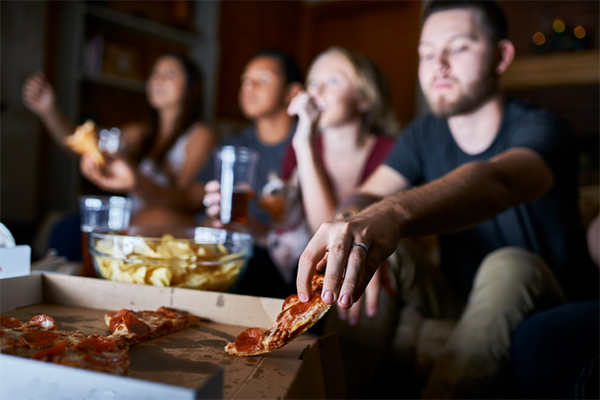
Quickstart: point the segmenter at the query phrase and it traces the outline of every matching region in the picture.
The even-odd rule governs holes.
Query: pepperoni
[[[99,337],[89,337],[82,340],[76,345],[76,349],[85,352],[95,352],[99,353],[106,352],[113,352],[118,350],[115,340],[109,338],[103,337],[97,336]]]
[[[12,328],[21,326],[22,322],[16,318],[12,317],[0,316],[0,327],[8,328]]]
[[[111,332],[114,332],[118,323],[120,323],[123,318],[124,315],[130,311],[126,309],[123,309],[118,312],[114,313],[108,313],[107,316],[110,322],[109,323],[109,328]]]
[[[289,314],[293,317],[307,312],[314,304],[314,299],[316,299],[316,295],[312,300],[305,303],[300,302],[296,304],[289,309]]]
[[[141,338],[145,336],[150,334],[151,330],[149,326],[144,322],[140,320],[134,315],[128,311],[123,317],[123,321],[126,327],[129,332],[136,335]]]
[[[55,330],[59,329],[55,321],[52,317],[42,314],[41,314],[34,316],[28,323],[28,325],[33,325],[38,326],[46,330]]]
[[[60,356],[64,354],[68,346],[68,341],[60,341],[54,346],[48,349],[36,353],[30,358],[41,360],[50,360],[56,356]]]
[[[265,333],[259,328],[249,328],[244,331],[238,335],[235,341],[235,346],[238,352],[252,352],[259,351],[263,349],[262,339]]]
[[[50,344],[54,341],[60,338],[59,334],[53,332],[45,331],[37,330],[39,331],[29,331],[18,336],[24,342],[28,344],[33,347],[41,347],[46,346]]]
[[[283,311],[298,303],[300,301],[297,294],[292,294],[286,298],[282,306],[282,311]]]

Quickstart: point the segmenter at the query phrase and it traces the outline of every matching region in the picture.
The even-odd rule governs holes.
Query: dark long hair
[[[176,120],[174,131],[166,145],[156,157],[156,162],[159,166],[163,161],[166,153],[183,133],[184,133],[195,123],[203,120],[203,81],[201,73],[198,67],[186,57],[177,53],[167,53],[159,58],[168,57],[176,59],[182,66],[186,75],[185,97],[182,104],[183,108],[181,113]],[[153,108],[151,108],[150,129],[149,133],[143,140],[138,155],[136,159],[138,162],[147,156],[152,150],[158,134],[158,112]]]

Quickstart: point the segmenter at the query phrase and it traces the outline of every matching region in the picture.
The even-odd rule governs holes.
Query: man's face
[[[457,9],[437,12],[431,15],[424,24],[419,45],[419,79],[421,87],[432,111],[437,116],[443,118],[469,112],[481,105],[496,89],[498,80],[493,64],[493,46],[481,26],[479,11],[470,9]]]
[[[286,107],[285,98],[286,83],[278,62],[275,58],[269,57],[260,57],[250,61],[241,77],[241,85],[239,93],[239,101],[240,107],[245,116],[250,119],[254,119],[271,115]]]

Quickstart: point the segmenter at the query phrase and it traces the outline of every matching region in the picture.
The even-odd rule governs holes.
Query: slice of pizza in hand
[[[324,316],[331,306],[323,302],[321,297],[324,275],[315,275],[312,280],[311,299],[305,303],[300,302],[296,294],[289,296],[283,303],[282,311],[270,329],[264,332],[259,328],[249,328],[239,334],[233,343],[227,343],[225,350],[229,355],[246,356],[252,356],[267,353],[284,346],[313,326],[318,320]]]
[[[73,151],[81,155],[86,155],[92,158],[94,162],[101,166],[105,166],[105,158],[98,146],[98,136],[96,124],[91,120],[87,120],[84,124],[78,126],[73,134],[64,138],[64,144]]]
[[[105,314],[105,321],[109,329],[112,333],[111,337],[119,337],[127,342],[130,346],[145,341],[161,336],[185,329],[186,327],[198,326],[200,322],[200,318],[194,315],[182,312],[172,308],[162,307],[155,311],[135,311],[124,309],[117,312]]]

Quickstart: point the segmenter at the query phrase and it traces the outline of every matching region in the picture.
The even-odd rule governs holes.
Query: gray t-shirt
[[[463,152],[454,141],[446,120],[428,115],[415,121],[408,126],[389,155],[385,163],[406,177],[414,186],[440,178],[461,165],[472,161],[487,160],[510,148],[523,147],[533,150],[543,158],[553,172],[555,183],[551,191],[538,200],[513,207],[486,221],[463,231],[440,235],[441,259],[441,270],[461,296],[466,299],[472,287],[473,278],[480,263],[487,254],[502,247],[515,246],[527,249],[538,254],[549,264],[572,299],[598,297],[598,270],[592,266],[588,255],[578,210],[578,150],[575,132],[565,120],[542,109],[536,108],[526,103],[510,99],[506,103],[503,121],[497,136],[488,149],[478,155],[470,155]]]
[[[269,171],[281,178],[283,158],[290,144],[295,130],[295,123],[286,139],[279,143],[274,145],[266,145],[259,140],[253,126],[244,129],[220,141],[219,147],[228,145],[235,146],[243,146],[254,150],[259,153],[259,159],[256,168],[256,174],[253,187],[256,194],[251,200],[249,204],[249,214],[261,222],[268,225],[270,224],[270,216],[266,211],[259,207],[258,197],[264,187],[268,181]],[[214,156],[199,176],[198,179],[204,182],[214,179]]]

